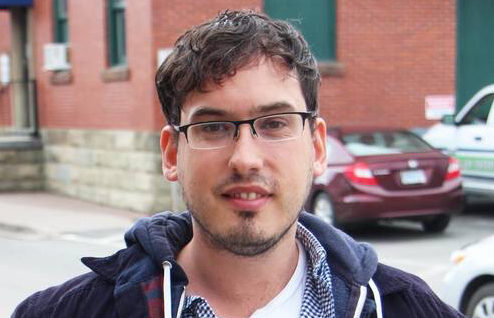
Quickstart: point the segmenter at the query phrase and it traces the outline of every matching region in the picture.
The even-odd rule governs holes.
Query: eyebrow
[[[280,102],[276,102],[264,105],[257,106],[248,113],[253,116],[258,114],[261,115],[274,112],[276,111],[279,112],[285,112],[294,111],[296,110],[295,106],[287,102],[282,101]]]
[[[271,113],[276,112],[285,112],[294,111],[297,109],[288,102],[281,101],[263,105],[256,106],[248,112],[250,116],[262,115]],[[232,113],[225,110],[217,108],[213,106],[203,106],[198,108],[191,114],[189,118],[190,122],[198,121],[202,117],[212,116],[219,117],[226,117]]]

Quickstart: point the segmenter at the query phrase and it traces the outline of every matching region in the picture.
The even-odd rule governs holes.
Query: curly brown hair
[[[308,111],[318,111],[318,91],[320,83],[320,76],[315,59],[310,51],[307,43],[300,33],[289,23],[279,20],[274,20],[263,14],[245,10],[233,11],[228,10],[221,13],[214,18],[185,32],[176,42],[172,52],[161,65],[156,74],[155,82],[162,109],[168,122],[179,126],[181,105],[189,92],[196,90],[204,92],[206,84],[212,82],[220,85],[224,79],[235,75],[237,70],[260,57],[265,57],[282,61],[289,71],[296,70]]]

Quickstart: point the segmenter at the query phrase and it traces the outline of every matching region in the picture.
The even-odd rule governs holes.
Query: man
[[[84,258],[83,262],[94,271],[30,297],[19,306],[14,317],[320,317],[457,317],[462,316],[446,305],[418,278],[378,263],[376,255],[368,245],[357,243],[343,233],[302,211],[313,177],[323,173],[326,163],[325,122],[317,116],[319,76],[316,63],[301,35],[287,23],[270,19],[263,15],[244,11],[226,11],[212,20],[191,29],[178,39],[174,50],[159,69],[156,77],[157,89],[168,123],[161,133],[163,172],[168,181],[180,181],[188,211],[179,215],[164,213],[139,221],[125,236],[128,247],[107,258]]]

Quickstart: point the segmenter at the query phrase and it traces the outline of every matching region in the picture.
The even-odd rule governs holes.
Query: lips
[[[253,200],[261,198],[261,197],[270,196],[270,192],[263,187],[259,186],[235,186],[227,189],[222,192],[222,195],[228,197],[236,199],[249,200]]]
[[[256,186],[237,186],[229,188],[222,193],[222,196],[231,204],[233,208],[243,210],[257,210],[263,206],[269,199],[272,195],[268,190],[262,187]]]
[[[261,198],[263,195],[258,193],[252,192],[242,192],[240,193],[233,193],[226,196],[228,196],[234,199],[251,200],[253,200]]]

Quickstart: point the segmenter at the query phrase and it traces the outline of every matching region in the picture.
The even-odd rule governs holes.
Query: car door
[[[458,142],[457,145],[456,156],[460,161],[462,172],[464,179],[464,186],[466,190],[473,190],[477,192],[487,192],[494,193],[494,109],[493,105],[494,101],[494,93],[490,93],[479,100],[462,119],[459,124],[456,137]]]

